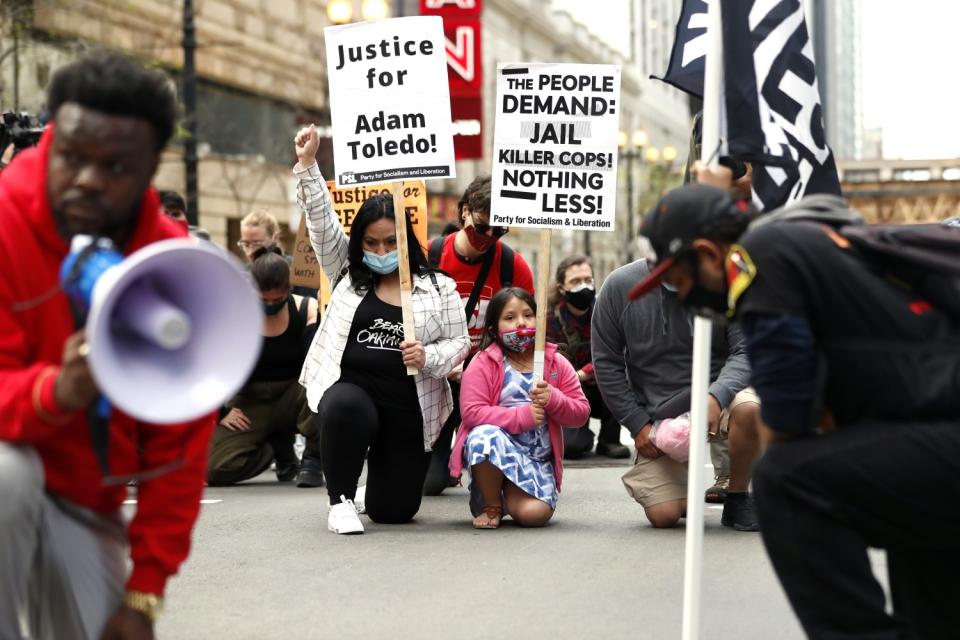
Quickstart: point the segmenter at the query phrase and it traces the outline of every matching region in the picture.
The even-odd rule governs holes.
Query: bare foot
[[[502,516],[502,508],[498,505],[489,505],[483,507],[483,511],[473,519],[473,527],[476,529],[494,529],[499,528]]]

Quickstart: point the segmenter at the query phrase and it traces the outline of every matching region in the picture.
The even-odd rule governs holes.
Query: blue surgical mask
[[[394,250],[383,255],[379,255],[372,252],[364,251],[363,262],[369,269],[375,273],[382,275],[386,275],[392,273],[398,269],[398,252]]]

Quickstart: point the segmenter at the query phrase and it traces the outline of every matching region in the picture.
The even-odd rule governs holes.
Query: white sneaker
[[[356,508],[358,514],[366,514],[365,501],[365,485],[362,485],[357,488],[353,502]]]
[[[341,495],[342,502],[331,506],[328,515],[328,530],[335,533],[342,534],[363,534],[364,528],[358,516],[356,507],[354,503]]]

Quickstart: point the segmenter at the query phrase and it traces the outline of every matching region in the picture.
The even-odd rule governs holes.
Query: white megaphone
[[[88,363],[93,377],[102,393],[112,404],[134,418],[148,423],[167,424],[193,420],[219,407],[245,384],[257,361],[262,344],[263,308],[252,284],[237,259],[209,244],[186,239],[172,239],[151,244],[103,271],[93,286],[86,326],[86,340],[89,347]]]

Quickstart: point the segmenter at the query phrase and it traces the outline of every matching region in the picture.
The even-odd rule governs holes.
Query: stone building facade
[[[325,0],[194,0],[197,41],[199,189],[199,221],[219,244],[232,248],[239,235],[239,219],[254,208],[268,208],[295,230],[299,215],[292,201],[292,137],[299,126],[310,121],[329,126],[323,28],[329,25]],[[41,113],[45,87],[53,70],[87,50],[104,47],[123,51],[168,72],[173,82],[180,84],[182,63],[182,0],[8,0],[0,11],[0,55],[9,52],[0,70],[0,106]],[[613,50],[567,14],[552,10],[550,0],[485,0],[483,15],[484,118],[484,160],[458,162],[457,180],[429,181],[428,188],[441,204],[431,225],[435,233],[451,215],[457,198],[471,178],[490,170],[496,88],[495,68],[499,62],[554,61],[622,64],[621,127],[626,132],[642,127],[651,133],[651,144],[684,147],[688,114],[653,89],[657,109],[643,99],[649,85],[639,61]],[[590,247],[601,275],[622,263],[626,214],[624,167],[620,170],[617,232],[592,234]],[[165,155],[155,185],[183,192],[185,182],[181,146],[175,140]],[[555,233],[554,260],[584,248],[583,233]],[[516,230],[509,239],[536,266],[536,232]],[[647,185],[644,168],[634,164],[636,204]],[[327,146],[321,151],[321,169],[332,176],[332,157]],[[415,13],[415,2],[404,2],[405,15]]]

